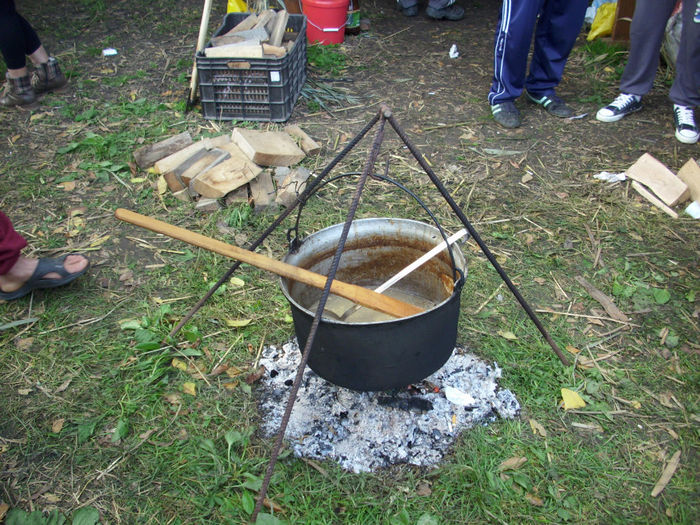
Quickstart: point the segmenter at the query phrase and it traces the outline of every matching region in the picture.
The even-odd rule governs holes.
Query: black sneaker
[[[463,8],[454,4],[440,9],[436,9],[431,7],[426,7],[426,14],[431,18],[436,20],[440,20],[444,19],[453,21],[457,21],[463,19],[465,12]]]
[[[693,144],[697,143],[700,136],[700,132],[695,122],[693,107],[682,106],[674,104],[674,114],[675,136],[681,142],[687,144]]]
[[[518,128],[521,124],[520,112],[512,101],[507,101],[502,103],[493,105],[490,107],[495,121],[505,128]]]
[[[614,122],[618,121],[628,114],[642,109],[641,98],[631,94],[621,93],[615,100],[608,105],[598,110],[596,115],[596,119],[603,122]]]
[[[574,112],[564,101],[554,94],[540,97],[535,97],[528,92],[527,96],[529,100],[543,107],[548,113],[561,118],[567,118],[573,116]]]

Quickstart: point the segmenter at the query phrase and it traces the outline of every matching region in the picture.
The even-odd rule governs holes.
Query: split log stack
[[[279,205],[289,207],[304,189],[310,173],[307,169],[297,165],[308,156],[317,155],[321,146],[298,126],[289,124],[284,131],[261,131],[234,127],[233,133],[193,140],[187,131],[154,144],[144,146],[134,151],[134,158],[139,168],[158,174],[158,191],[162,194],[170,191],[175,198],[183,201],[192,202],[196,209],[203,211],[214,211],[224,206],[245,202],[251,204],[257,212],[276,210]]]
[[[251,14],[225,34],[219,35],[212,38],[209,46],[204,49],[204,56],[214,58],[226,58],[230,57],[243,58],[258,58],[271,57],[282,58],[289,52],[294,44],[293,34],[288,34],[286,30],[289,17],[288,12],[284,9],[277,11],[268,9],[259,13]]]

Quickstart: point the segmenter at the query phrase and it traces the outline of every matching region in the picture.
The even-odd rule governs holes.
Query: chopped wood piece
[[[261,212],[270,208],[274,201],[275,195],[275,190],[271,175],[269,171],[264,171],[257,177],[249,182],[251,193],[251,197],[253,201],[256,212]]]
[[[302,167],[300,167],[292,170],[278,187],[277,196],[275,201],[285,207],[289,207],[296,202],[298,197],[304,190],[310,174],[309,170]]]
[[[239,128],[234,128],[231,136],[233,140],[254,163],[264,166],[289,166],[300,162],[305,156],[304,152],[298,147],[293,139],[286,132],[272,131],[262,131]]]
[[[650,191],[644,186],[636,181],[632,181],[632,188],[636,190],[640,195],[653,204],[659,208],[670,216],[674,218],[678,218],[678,214],[674,210],[667,206],[664,202],[659,199]]]
[[[195,178],[200,174],[205,172],[230,157],[230,153],[218,148],[214,148],[210,150],[201,150],[188,159],[172,171],[173,176],[182,183],[183,187],[188,187],[191,180]]]
[[[285,126],[285,132],[298,141],[301,148],[306,154],[310,156],[318,154],[321,150],[321,146],[302,130],[298,125],[293,124]]]
[[[257,176],[262,170],[260,167],[250,162],[248,158],[240,151],[240,156],[230,158],[202,173],[190,181],[190,188],[196,191],[204,197],[215,198],[219,198],[223,197],[228,193],[244,185]]]
[[[591,296],[593,298],[601,304],[608,314],[614,319],[624,322],[628,322],[629,318],[616,306],[611,298],[590,284],[587,280],[580,276],[577,276],[576,279]]]
[[[286,29],[288,22],[289,16],[288,12],[284,8],[276,13],[273,24],[269,39],[269,44],[276,47],[281,45],[284,33]]]
[[[283,47],[279,46],[273,46],[269,44],[262,43],[262,50],[265,55],[271,55],[280,58],[286,55],[287,49]]]
[[[267,28],[267,24],[276,17],[276,12],[272,9],[268,9],[259,13],[258,14],[256,23],[253,28]]]
[[[239,32],[248,30],[252,28],[257,24],[258,20],[258,15],[255,13],[253,13],[247,17],[240,22],[230,30],[223,35],[230,35]]]
[[[213,46],[221,46],[223,45],[240,43],[249,40],[254,40],[260,42],[268,40],[269,36],[266,30],[262,28],[254,28],[236,33],[212,38],[211,42]]]
[[[229,206],[246,203],[248,202],[248,194],[249,186],[246,184],[234,190],[226,195],[224,201],[225,205]]]
[[[178,191],[174,191],[172,196],[181,201],[189,202],[192,200],[192,196],[190,194],[189,189],[185,188],[183,189]]]
[[[626,172],[628,177],[646,186],[662,201],[669,206],[673,206],[688,199],[690,192],[687,185],[678,177],[671,172],[665,165],[649,154],[645,152]]]
[[[214,47],[205,48],[204,53],[206,57],[217,58],[263,58],[263,51],[261,46],[259,40],[247,40],[244,42]]]
[[[700,167],[695,159],[690,159],[682,166],[677,175],[689,188],[692,200],[696,201],[700,201]]]
[[[134,151],[133,156],[140,169],[148,169],[158,161],[180,150],[193,143],[193,141],[189,132],[184,132],[164,140],[151,145],[143,146]]]
[[[190,145],[158,161],[154,165],[154,171],[159,174],[165,174],[175,168],[195,153],[201,149],[210,148],[209,139],[205,138]]]
[[[219,210],[221,207],[221,205],[217,199],[214,199],[202,197],[196,202],[195,209],[198,211],[202,211],[211,212]]]

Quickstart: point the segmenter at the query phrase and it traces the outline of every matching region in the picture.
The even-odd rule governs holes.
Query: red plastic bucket
[[[303,13],[307,18],[307,40],[312,44],[317,42],[323,45],[343,43],[344,39],[349,0],[302,0],[302,9]]]

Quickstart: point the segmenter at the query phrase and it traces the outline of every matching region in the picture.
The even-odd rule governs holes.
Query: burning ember
[[[461,432],[478,424],[485,425],[499,418],[513,418],[519,414],[520,406],[514,394],[498,385],[502,370],[496,365],[489,365],[458,347],[442,368],[419,384],[411,385],[402,391],[378,392],[357,392],[333,385],[306,368],[285,435],[286,440],[296,456],[317,459],[332,459],[349,471],[362,472],[401,463],[423,466],[435,465],[440,461]],[[295,339],[281,347],[271,346],[264,348],[261,361],[267,371],[260,383],[260,407],[263,414],[263,432],[269,437],[277,435],[301,356]]]

